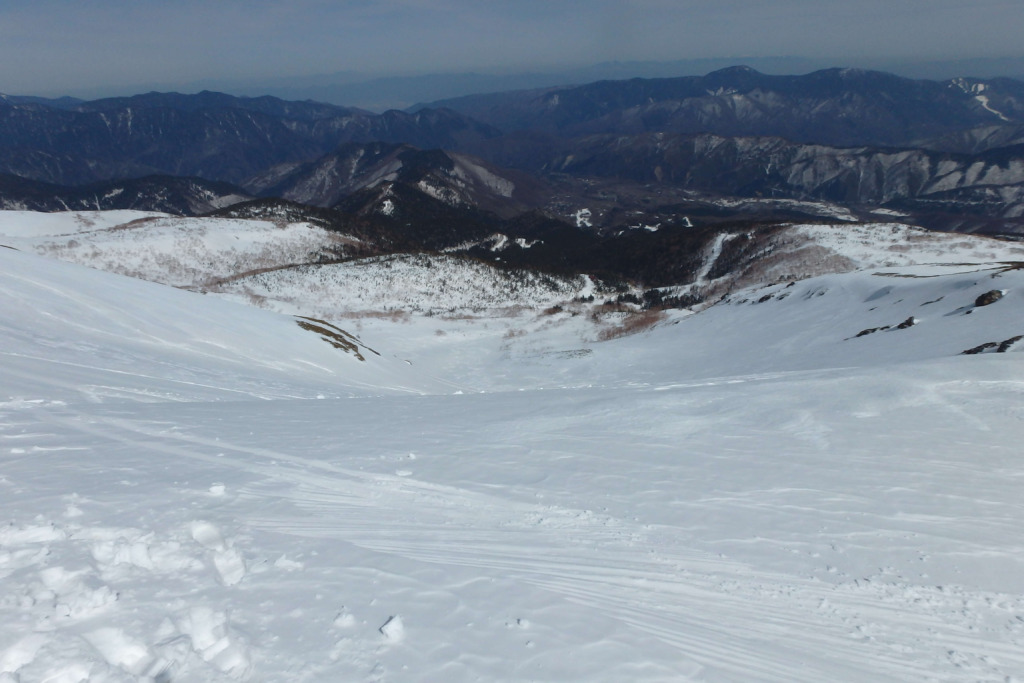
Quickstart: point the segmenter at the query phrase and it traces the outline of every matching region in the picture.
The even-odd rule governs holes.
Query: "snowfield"
[[[356,313],[400,311],[427,314],[498,314],[520,308],[533,309],[552,306],[579,297],[593,295],[597,288],[588,277],[547,276],[529,271],[499,269],[484,263],[451,257],[420,254],[400,255],[369,258],[337,264],[309,265],[254,274],[218,284],[210,291],[284,312],[334,318]]]
[[[113,210],[109,211],[88,211],[48,213],[29,211],[0,211],[0,233],[6,237],[35,238],[55,237],[107,230],[130,224],[136,224],[153,219],[181,219],[164,213],[125,210]]]
[[[1024,260],[1024,245],[980,236],[932,232],[919,228],[897,223],[876,223],[845,226],[807,224],[794,226],[791,232],[835,254],[851,260],[855,268],[901,266],[934,263],[980,262]]]
[[[201,288],[223,279],[251,272],[319,260],[321,256],[343,254],[354,239],[305,223],[290,223],[222,218],[194,218],[127,211],[110,212],[74,212],[66,214],[34,214],[30,212],[0,212],[0,243],[51,257],[121,274],[180,287]]]
[[[641,333],[598,342],[594,321],[571,308],[515,318],[373,317],[311,321],[197,294],[0,247],[0,682],[261,681],[1024,681],[1024,459],[1024,269],[1003,251],[972,262],[969,237],[948,238],[945,254],[796,281],[758,284],[693,315],[674,311]],[[336,281],[377,307],[409,280],[361,280],[355,264]],[[274,281],[272,307],[310,316],[306,279]],[[889,240],[881,230],[872,250],[870,232],[849,232],[847,242],[881,257]],[[476,277],[455,268],[437,281]],[[416,259],[399,256],[392,268],[410,268]]]

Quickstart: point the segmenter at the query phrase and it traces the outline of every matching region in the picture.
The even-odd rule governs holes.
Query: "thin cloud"
[[[893,57],[925,59],[1020,55],[1019,27],[1024,25],[1024,3],[999,0],[861,0],[715,0],[583,0],[502,2],[493,0],[356,0],[345,2],[322,0],[221,0],[215,3],[195,0],[91,0],[38,0],[32,3],[0,3],[0,92],[57,94],[61,90],[155,82],[192,82],[204,79],[274,78],[345,71],[385,74],[554,67],[617,60],[669,60],[720,57],[793,55],[845,64],[866,58]]]

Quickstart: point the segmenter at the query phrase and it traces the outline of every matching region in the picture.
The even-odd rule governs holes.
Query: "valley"
[[[308,101],[160,93],[93,101],[0,97],[0,653],[0,683],[302,681],[1015,681],[1024,680],[1024,462],[1024,267],[1020,82],[1009,79],[924,81],[844,68],[782,78],[739,66],[699,77],[617,81],[457,98],[381,114]]]
[[[872,71],[831,68],[800,76],[771,76],[743,66],[694,77],[605,81],[585,85],[469,96],[380,113],[313,102],[289,102],[270,97],[245,98],[210,92],[189,95],[158,93],[86,102],[0,97],[0,175],[0,207],[32,210],[135,209],[198,215],[250,198],[275,197],[349,214],[366,212],[366,200],[390,183],[446,204],[460,222],[480,221],[480,212],[504,221],[532,210],[568,224],[579,210],[591,210],[593,228],[606,231],[685,218],[698,225],[724,220],[788,220],[892,210],[929,229],[1004,235],[1020,235],[1024,85],[1013,79],[914,80]]]
[[[448,255],[369,257],[337,264],[290,266],[338,237],[313,225],[114,212],[0,213],[3,368],[0,374],[5,524],[1,529],[0,675],[7,680],[436,680],[439,670],[450,680],[888,680],[1013,678],[1023,667],[1017,439],[1021,436],[1022,247],[988,238],[931,233],[893,224],[792,226],[774,267],[717,276],[723,241],[706,252],[699,286],[718,287],[714,305],[667,312],[631,328],[629,305],[607,308],[598,282],[551,277],[543,286],[508,279],[508,272]],[[299,323],[298,315],[328,319],[360,346],[358,355]],[[991,291],[1005,292],[992,304],[977,303]],[[130,279],[79,264],[133,273]]]

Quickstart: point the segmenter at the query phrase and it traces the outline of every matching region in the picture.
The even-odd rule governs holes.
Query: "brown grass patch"
[[[129,230],[145,227],[149,224],[163,219],[163,217],[152,216],[135,219],[126,223],[113,226],[108,229],[112,231]],[[95,224],[91,223],[90,227]]]
[[[319,334],[322,340],[329,343],[336,348],[352,354],[361,361],[365,361],[365,358],[360,351],[360,347],[379,356],[379,353],[363,344],[357,337],[324,320],[302,316],[297,316],[297,323],[302,329]]]
[[[408,323],[411,319],[411,314],[404,310],[395,309],[386,311],[374,310],[352,311],[347,311],[343,314],[346,319],[350,318],[358,320],[361,319],[374,319],[389,320],[395,322],[401,322]]]
[[[619,325],[600,330],[597,337],[598,341],[605,341],[646,331],[650,329],[666,318],[666,313],[662,310],[652,309],[647,311],[634,312],[627,315]]]

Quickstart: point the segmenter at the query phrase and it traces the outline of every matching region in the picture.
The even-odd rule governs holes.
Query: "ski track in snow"
[[[1024,610],[1020,596],[987,593],[954,586],[915,585],[875,578],[837,584],[763,569],[682,546],[675,530],[584,510],[523,502],[398,475],[370,473],[279,450],[192,435],[177,424],[153,424],[125,417],[65,415],[61,408],[32,409],[34,428],[44,424],[55,434],[79,433],[98,448],[105,442],[129,451],[216,466],[252,480],[235,492],[239,504],[294,507],[294,514],[252,515],[246,522],[254,531],[349,544],[417,563],[469,569],[476,575],[542,590],[553,601],[574,604],[678,652],[680,671],[695,680],[917,680],[922,671],[948,670],[954,681],[1024,667],[1024,623],[1012,619]],[[92,561],[87,567],[53,566],[39,572],[38,586],[15,607],[23,615],[71,624],[117,609],[125,599],[117,590],[118,580],[127,576],[192,574],[192,580],[226,589],[243,588],[248,569],[236,537],[226,536],[211,522],[195,518],[168,540],[136,528],[98,529],[64,521],[0,532],[0,547],[26,570],[37,565],[32,548],[89,544]],[[258,657],[232,625],[228,609],[183,604],[169,613],[150,642],[123,628],[104,627],[81,634],[112,668],[136,676],[161,676],[178,669],[231,679],[251,678]],[[54,640],[21,640],[2,652],[10,672],[27,667]],[[981,625],[1002,611],[1008,625],[999,639]],[[687,391],[678,387],[647,387],[639,393]],[[859,657],[848,656],[854,643]]]

